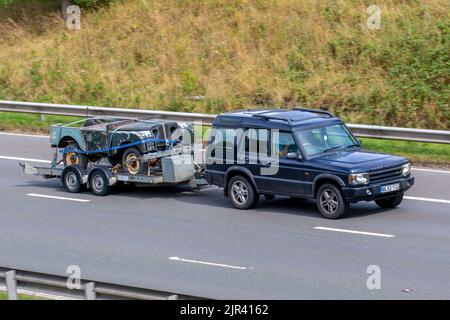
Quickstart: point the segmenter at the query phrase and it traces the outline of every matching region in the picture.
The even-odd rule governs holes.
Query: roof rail
[[[334,117],[334,115],[330,112],[324,110],[310,109],[306,108],[302,108],[296,107],[298,108],[293,108],[292,110],[308,112],[321,114],[328,115],[330,117]]]
[[[267,113],[265,112],[261,113],[257,113],[252,115],[252,117],[258,118],[262,118],[268,120],[276,120],[285,121],[290,125],[292,124],[292,120],[287,118],[283,118],[275,116],[270,116],[264,113]],[[269,111],[272,112],[274,111]]]

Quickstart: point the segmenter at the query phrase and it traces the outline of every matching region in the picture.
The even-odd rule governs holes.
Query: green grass
[[[19,300],[47,300],[44,298],[39,297],[35,296],[22,294],[19,294],[18,297]],[[0,300],[7,300],[7,294],[2,292],[0,292]]]
[[[0,100],[27,101],[210,113],[253,107],[290,107],[297,106],[326,108],[349,122],[381,125],[449,130],[450,126],[450,88],[449,84],[450,50],[450,13],[448,0],[376,0],[381,12],[381,30],[369,30],[366,25],[368,17],[367,8],[371,2],[367,0],[279,0],[275,1],[217,0],[116,1],[97,10],[82,10],[82,30],[68,30],[61,19],[59,0],[14,0],[10,5],[0,7]],[[76,0],[83,4],[100,3],[107,0]]]
[[[0,131],[16,132],[14,131],[33,133],[48,133],[48,126],[52,124],[61,123],[67,123],[75,121],[82,118],[74,117],[57,116],[49,115],[45,115],[43,120],[41,120],[40,116],[36,114],[24,114],[9,112],[0,112]]]
[[[361,138],[364,149],[385,153],[403,156],[409,158],[413,164],[420,165],[450,166],[450,144],[438,144],[417,142],[386,140]]]
[[[380,152],[403,156],[409,158],[413,164],[424,165],[450,166],[450,145],[427,143],[388,140],[361,138],[362,142],[365,149]],[[52,124],[61,123],[67,123],[81,119],[77,117],[49,116],[45,116],[44,121],[40,120],[40,116],[33,114],[22,114],[6,112],[0,112],[0,131],[38,133],[48,133],[48,126]],[[204,127],[202,131],[204,134],[208,127]]]

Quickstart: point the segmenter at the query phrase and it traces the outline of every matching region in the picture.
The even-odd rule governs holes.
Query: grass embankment
[[[450,167],[450,145],[413,142],[361,138],[362,142],[365,149],[404,156],[412,160],[415,165],[430,165]],[[41,120],[39,115],[29,114],[21,114],[4,112],[0,112],[0,131],[36,133],[47,134],[49,125],[57,123],[66,123],[75,121],[81,119],[76,117],[46,116],[44,120]]]
[[[443,167],[450,167],[450,144],[439,144],[415,142],[403,141],[386,140],[361,138],[364,149],[385,153],[398,155],[406,157],[410,159],[414,165],[434,166]]]
[[[33,114],[25,114],[6,112],[0,112],[0,131],[13,132],[31,133],[44,134],[48,134],[48,126],[50,125],[59,123],[64,124],[75,121],[81,119],[77,117],[70,117],[49,115],[45,115],[42,120],[41,115]]]
[[[40,297],[31,295],[19,294],[18,297],[19,300],[47,300],[47,299]],[[3,292],[0,292],[0,300],[7,300],[7,294]]]
[[[82,10],[82,30],[72,32],[66,29],[58,11],[60,1],[16,0],[9,6],[0,6],[0,99],[45,102],[217,113],[226,110],[259,106],[293,106],[320,107],[324,105],[348,122],[435,129],[450,129],[450,5],[448,0],[403,1],[380,0],[375,3],[381,8],[381,30],[368,30],[366,23],[368,17],[367,8],[372,2],[367,0],[321,1],[299,0],[260,1],[254,0],[219,0],[115,1],[113,5],[96,10]]]

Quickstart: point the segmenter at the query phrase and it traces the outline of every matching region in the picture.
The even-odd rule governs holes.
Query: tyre
[[[317,206],[320,212],[325,218],[332,219],[337,219],[343,216],[349,205],[345,200],[342,195],[341,190],[336,186],[332,184],[323,184],[319,189],[317,195]]]
[[[113,167],[121,163],[122,161],[122,156],[108,156],[107,159],[110,165],[111,164]]]
[[[110,190],[109,181],[107,175],[103,172],[99,170],[95,170],[90,174],[89,181],[90,187],[92,191],[95,195],[102,196],[104,196],[108,194]]]
[[[122,164],[125,171],[126,172],[135,175],[144,173],[144,162],[142,159],[142,154],[138,149],[134,148],[128,148],[124,153],[122,159]]]
[[[246,178],[240,175],[233,177],[228,184],[228,194],[234,207],[238,209],[242,209],[244,210],[249,209],[255,207],[259,199],[259,195],[256,192],[251,182]]]
[[[76,150],[80,150],[80,148],[76,142],[71,142],[73,143],[70,143],[64,148],[63,159],[64,166],[75,165],[79,165],[84,169],[86,169],[88,164],[88,160],[86,155],[75,151]]]
[[[264,196],[266,200],[270,201],[275,199],[275,195],[271,194],[265,194]]]
[[[69,193],[78,193],[82,191],[82,187],[83,187],[80,175],[79,174],[74,168],[68,168],[65,172],[62,180],[64,186]]]
[[[376,200],[375,201],[378,206],[382,208],[393,208],[397,206],[402,202],[404,193],[401,193],[390,197]]]

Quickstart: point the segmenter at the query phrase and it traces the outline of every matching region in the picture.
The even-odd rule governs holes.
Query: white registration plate
[[[384,193],[396,191],[400,190],[400,183],[396,183],[388,185],[380,186],[380,193]]]

